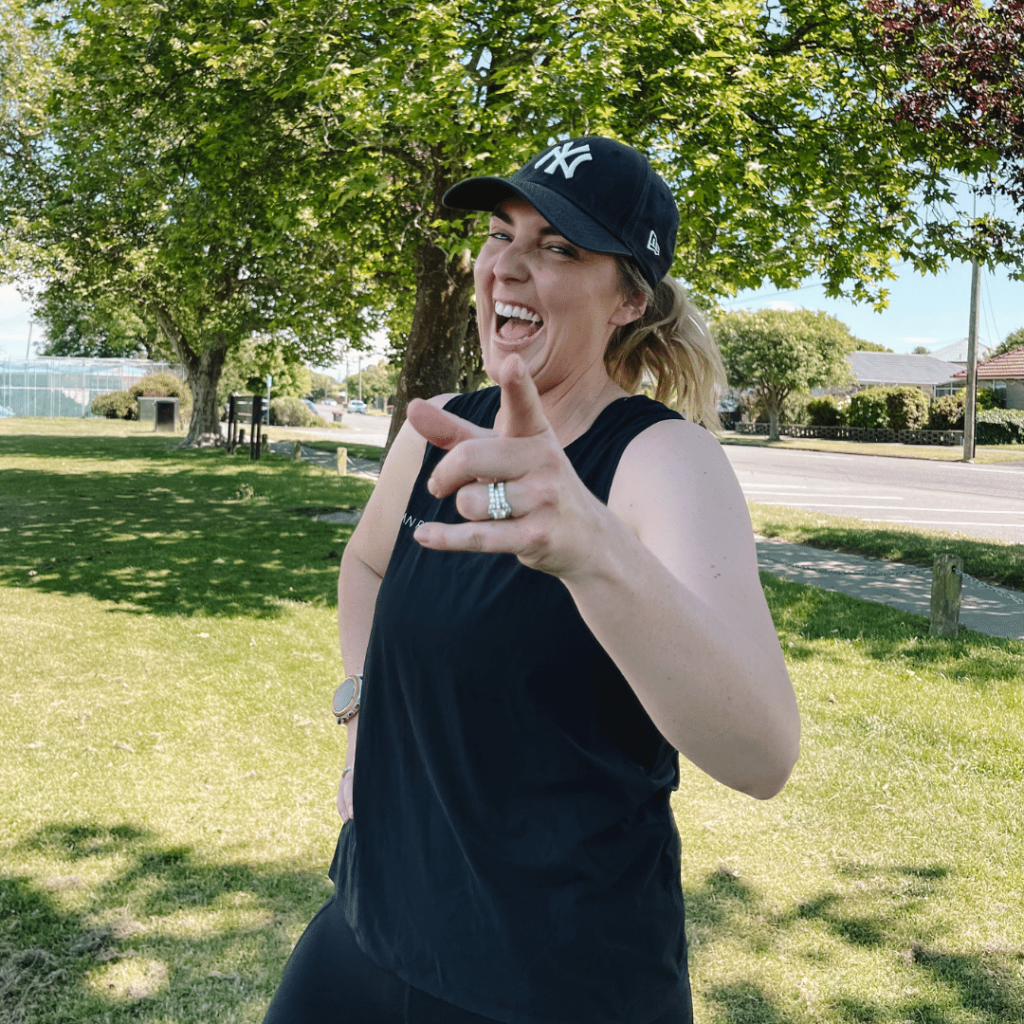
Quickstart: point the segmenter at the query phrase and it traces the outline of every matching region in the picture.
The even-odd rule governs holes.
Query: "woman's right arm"
[[[344,550],[338,581],[338,609],[339,635],[345,674],[362,673],[378,590],[387,568],[414,482],[422,464],[426,441],[406,422],[396,437],[362,516]],[[344,822],[353,816],[352,796],[353,772],[347,772],[339,782],[337,800],[338,812]],[[358,713],[347,725],[346,768],[354,767],[359,717]],[[430,400],[432,404],[442,406],[453,396],[445,395]]]

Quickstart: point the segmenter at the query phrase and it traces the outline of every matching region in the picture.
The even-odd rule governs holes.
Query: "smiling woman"
[[[797,756],[799,725],[793,693],[760,585],[752,533],[741,491],[717,442],[698,422],[715,426],[716,387],[724,377],[711,334],[669,277],[678,218],[674,198],[642,154],[609,138],[589,137],[551,145],[510,178],[473,178],[448,192],[447,204],[490,213],[489,231],[474,266],[483,361],[497,388],[414,403],[343,557],[339,585],[339,631],[348,679],[339,688],[334,711],[349,733],[337,803],[344,823],[331,872],[337,888],[293,952],[265,1021],[436,1022],[446,1024],[684,1024],[692,1020],[680,875],[680,847],[668,798],[679,781],[679,753],[720,782],[762,799],[782,789]],[[693,419],[634,392],[648,373],[661,400],[674,399]]]

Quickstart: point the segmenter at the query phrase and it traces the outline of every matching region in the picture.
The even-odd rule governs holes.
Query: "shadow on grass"
[[[8,469],[0,477],[0,532],[6,556],[0,568],[0,585],[64,595],[85,594],[130,613],[273,617],[280,614],[281,601],[333,604],[338,560],[353,527],[316,521],[314,515],[327,509],[362,507],[371,489],[366,481],[339,477],[311,466],[271,456],[255,464],[221,451],[172,451],[149,440],[73,438],[59,439],[59,457],[52,438],[5,438],[4,453],[12,440],[31,451],[37,441],[55,470]],[[121,446],[124,470],[111,460],[110,449]],[[91,460],[106,462],[110,470],[80,469]],[[73,473],[62,462],[74,463]]]
[[[833,995],[828,1002],[828,1013],[815,1018],[853,1024],[896,1024],[910,1020],[945,1024],[954,1019],[969,1019],[980,1024],[1001,1024],[1024,1021],[1024,950],[983,948],[975,951],[941,949],[951,939],[928,931],[918,920],[932,898],[938,897],[949,872],[944,864],[882,866],[848,862],[836,867],[836,886],[795,902],[781,913],[767,910],[756,888],[724,867],[707,875],[702,884],[686,893],[692,964],[704,957],[716,957],[715,946],[725,941],[740,945],[755,957],[764,957],[783,944],[786,958],[793,959],[793,943],[815,944],[819,949],[807,952],[808,961],[825,970],[843,956],[843,949],[874,952],[893,964],[893,971],[906,973],[903,991],[914,991],[925,980],[936,983],[947,998],[912,997],[895,1000],[872,1000],[861,991]],[[734,1024],[787,1024],[808,1018],[784,1011],[782,996],[753,980],[741,978],[707,987],[702,994],[717,1011],[714,1020]],[[799,938],[789,935],[799,929]]]
[[[1020,642],[962,630],[957,638],[930,637],[928,619],[883,604],[856,599],[844,594],[761,574],[762,584],[788,660],[800,661],[829,656],[829,651],[820,641],[854,642],[858,653],[880,662],[900,662],[909,666],[931,666],[954,680],[969,680],[975,684],[1002,682],[1018,683],[1023,681],[1020,666],[1023,646]],[[832,654],[838,664],[846,660],[850,648],[840,643]]]
[[[291,947],[286,928],[308,922],[329,891],[325,872],[312,872],[241,862],[207,863],[187,847],[163,845],[154,832],[127,822],[106,827],[90,823],[50,824],[22,841],[15,852],[47,854],[63,873],[41,880],[21,874],[0,874],[0,907],[7,928],[0,939],[0,1018],[7,1024],[60,1021],[261,1020]],[[86,862],[105,862],[108,872],[83,908],[77,891],[87,886],[75,873]]]

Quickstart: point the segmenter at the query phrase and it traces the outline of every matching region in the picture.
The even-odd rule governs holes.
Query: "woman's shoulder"
[[[737,480],[720,442],[709,430],[688,420],[674,417],[659,419],[638,433],[625,449],[619,462],[608,505],[634,509],[635,513],[649,507],[655,509],[675,508],[681,510],[712,506],[719,501],[735,502],[741,494]]]

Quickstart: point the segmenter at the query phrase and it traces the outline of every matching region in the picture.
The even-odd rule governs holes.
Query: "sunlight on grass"
[[[369,485],[287,459],[243,460],[217,452],[180,452],[171,438],[98,432],[3,434],[0,452],[0,662],[4,667],[0,769],[0,1019],[14,1024],[259,1022],[293,943],[330,890],[326,874],[339,828],[333,802],[345,737],[327,711],[330,694],[343,669],[337,649],[334,590],[338,561],[351,528],[313,520],[309,508],[360,507]],[[1024,1021],[1024,824],[1023,799],[1024,643],[963,633],[956,641],[931,638],[923,618],[765,576],[763,580],[804,715],[802,756],[788,787],[773,801],[758,802],[727,790],[686,765],[673,804],[681,835],[696,1016],[704,1024],[1001,1024]],[[829,524],[821,533],[848,540],[852,527]],[[911,543],[901,535],[872,543]]]

